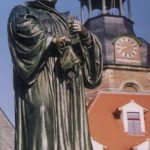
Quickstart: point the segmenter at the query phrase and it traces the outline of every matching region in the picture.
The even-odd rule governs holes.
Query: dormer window
[[[118,109],[121,113],[120,112],[120,117],[123,123],[124,131],[131,135],[140,135],[144,133],[145,133],[145,125],[144,116],[144,112],[148,110],[138,104],[133,101],[135,100],[133,100],[127,104],[123,106]]]
[[[141,134],[142,133],[141,130],[141,125],[140,116],[140,112],[127,112],[127,116],[128,128],[128,133],[131,134]]]

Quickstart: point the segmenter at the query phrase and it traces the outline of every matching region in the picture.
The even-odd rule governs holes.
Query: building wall
[[[2,111],[0,111],[0,150],[14,150],[14,129],[12,125],[6,117]]]
[[[108,68],[103,71],[103,75],[101,84],[99,88],[99,89],[106,90],[111,89],[125,91],[126,89],[125,85],[134,86],[138,91],[139,92],[146,92],[150,91],[150,70],[146,68],[147,69],[142,68],[128,67],[120,68],[122,67],[115,67],[111,68],[112,67]]]

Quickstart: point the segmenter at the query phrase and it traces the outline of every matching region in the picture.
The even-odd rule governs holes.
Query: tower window
[[[139,112],[127,112],[127,116],[128,126],[128,133],[131,134],[141,134],[141,127],[140,116]]]
[[[137,92],[141,91],[140,87],[138,87],[140,86],[135,83],[131,82],[128,82],[123,85],[123,90],[126,92]]]
[[[131,85],[128,85],[124,87],[124,91],[129,92],[138,92],[137,88],[135,86]]]

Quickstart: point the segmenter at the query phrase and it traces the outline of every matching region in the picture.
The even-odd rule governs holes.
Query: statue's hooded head
[[[36,1],[40,1],[44,3],[49,6],[54,7],[55,7],[55,5],[57,1],[58,0],[38,0]]]

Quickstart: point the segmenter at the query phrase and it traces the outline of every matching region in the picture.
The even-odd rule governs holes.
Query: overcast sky
[[[9,51],[7,41],[7,23],[8,17],[12,8],[16,5],[23,3],[26,0],[2,0],[0,6],[0,107],[6,114],[13,124],[14,124],[14,99],[13,84],[12,65]],[[150,0],[131,0],[132,4],[132,20],[135,22],[134,27],[137,36],[141,37],[150,42]],[[66,11],[70,10],[72,16],[73,15],[78,15],[79,17],[80,11],[80,5],[78,0],[58,0],[57,6],[56,8],[61,11]]]

